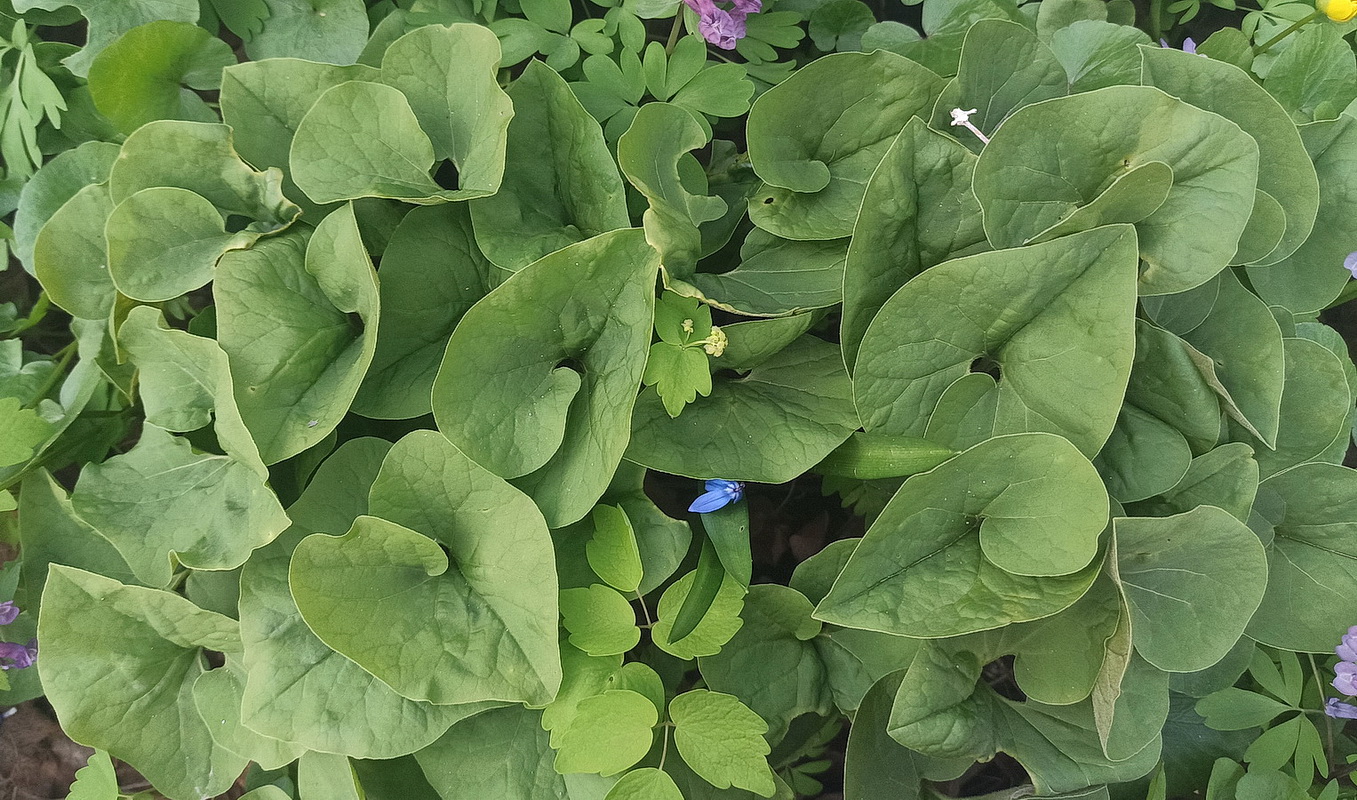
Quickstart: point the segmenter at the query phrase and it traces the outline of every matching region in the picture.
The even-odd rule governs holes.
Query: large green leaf
[[[994,415],[994,433],[1045,431],[1064,434],[1089,457],[1098,451],[1111,432],[1128,381],[1133,355],[1132,337],[1135,302],[1135,232],[1127,225],[1102,227],[1036,245],[960,258],[931,268],[907,284],[888,300],[863,336],[852,385],[858,411],[868,432],[921,436],[937,401],[952,382],[967,375],[976,359],[991,359],[1000,371]]]
[[[747,133],[751,165],[767,185],[750,200],[751,219],[760,227],[787,239],[833,239],[851,235],[867,181],[902,128],[912,116],[928,117],[943,80],[917,63],[883,50],[870,53],[840,53],[817,59],[759,97],[750,111]]]
[[[1352,427],[1349,418],[1353,408],[1353,398],[1342,363],[1336,355],[1321,345],[1306,339],[1286,338],[1284,344],[1285,381],[1280,406],[1278,431],[1274,449],[1259,449],[1255,455],[1261,477],[1265,479],[1295,465],[1312,461],[1341,462],[1349,444]],[[1245,439],[1248,435],[1241,427],[1234,438]]]
[[[1319,208],[1312,233],[1291,256],[1270,267],[1249,267],[1248,274],[1251,285],[1268,304],[1283,306],[1296,313],[1310,313],[1323,309],[1336,298],[1352,276],[1341,267],[1357,233],[1357,218],[1352,199],[1357,191],[1357,121],[1345,114],[1334,119],[1299,126],[1301,138],[1318,174],[1319,186]]]
[[[500,476],[519,479],[516,484],[534,498],[552,527],[561,527],[585,516],[603,492],[627,445],[627,428],[651,337],[656,257],[640,231],[632,229],[607,233],[560,250],[516,273],[467,312],[453,334],[433,389],[433,408],[440,430],[467,455]]]
[[[1126,407],[1137,409],[1171,426],[1181,433],[1196,454],[1213,447],[1220,432],[1220,406],[1215,394],[1189,355],[1188,346],[1177,336],[1142,319],[1137,319],[1135,326],[1135,356],[1125,398]]]
[[[103,229],[114,205],[106,184],[100,183],[83,187],[53,213],[37,234],[33,247],[33,271],[54,304],[76,317],[93,320],[106,318],[111,312],[116,291],[108,271]]]
[[[844,757],[844,800],[873,800],[890,796],[899,800],[915,800],[920,794],[920,777],[913,753],[890,737],[886,731],[893,700],[902,676],[897,674],[880,679],[865,696],[851,727]]]
[[[445,732],[452,723],[485,708],[481,706],[434,706],[405,699],[353,662],[327,647],[306,627],[288,588],[288,569],[293,547],[303,534],[321,530],[345,530],[368,508],[368,491],[391,444],[376,438],[359,438],[345,443],[321,465],[299,500],[288,508],[294,528],[250,559],[241,576],[240,618],[247,680],[241,703],[244,724],[260,733],[281,740],[298,742],[313,750],[341,753],[363,758],[387,759],[419,750]]]
[[[119,146],[105,142],[88,142],[59,154],[47,163],[25,183],[20,194],[13,224],[14,240],[11,244],[12,251],[29,273],[33,274],[33,251],[36,238],[43,225],[68,200],[87,185],[105,182],[119,151]]]
[[[1234,122],[1255,140],[1259,149],[1258,188],[1281,204],[1285,229],[1274,249],[1250,261],[1259,265],[1275,264],[1295,252],[1309,236],[1319,207],[1319,181],[1300,136],[1285,109],[1244,71],[1234,65],[1208,58],[1196,58],[1175,48],[1141,48],[1143,67],[1142,83],[1155,86],[1197,107],[1220,115]],[[1261,222],[1251,218],[1245,235]]]
[[[1336,635],[1357,616],[1357,596],[1350,590],[1357,575],[1357,516],[1357,471],[1336,465],[1315,463],[1298,465],[1260,483],[1251,526],[1273,534],[1268,549],[1268,583],[1262,604],[1247,628],[1248,635],[1262,643],[1284,649],[1315,653],[1331,651]]]
[[[743,315],[776,317],[796,314],[837,304],[842,300],[845,257],[848,243],[846,239],[803,241],[783,239],[755,228],[746,237],[740,249],[740,263],[732,271],[720,273],[696,273],[689,279],[698,296],[713,306]],[[679,288],[683,293],[692,293],[686,288]]]
[[[564,80],[554,70],[537,61],[530,61],[523,73],[508,89],[516,111],[508,127],[503,185],[497,194],[470,202],[477,242],[491,261],[501,267],[516,270],[560,248],[604,232],[629,226],[623,184],[603,137],[602,129],[580,104]]]
[[[194,192],[174,187],[152,187],[136,192],[118,204],[109,215],[105,228],[108,272],[119,292],[127,297],[144,302],[164,302],[199,288],[210,282],[218,259],[229,250],[246,247],[258,237],[246,232],[228,233],[221,215],[210,201]]]
[[[218,443],[226,454],[252,469],[262,478],[267,478],[267,471],[241,416],[234,397],[227,356],[215,341],[170,328],[156,309],[139,305],[129,312],[118,332],[119,343],[137,369],[141,400],[148,422],[170,431],[189,433],[213,422]]]
[[[1140,500],[1171,490],[1183,477],[1189,468],[1192,457],[1189,443],[1177,429],[1168,423],[1128,402],[1120,411],[1112,432],[1094,462],[1103,476],[1110,495],[1122,503]]]
[[[126,31],[96,57],[89,69],[89,90],[96,107],[124,133],[130,133],[143,124],[158,119],[179,119],[216,123],[217,115],[193,90],[214,91],[220,88],[222,69],[237,62],[228,45],[201,27],[184,21],[158,20]]]
[[[471,219],[464,205],[448,204],[414,209],[404,217],[391,236],[381,260],[379,295],[383,315],[372,363],[355,398],[352,410],[369,417],[403,419],[430,413],[432,388],[449,337],[464,313],[491,288],[493,267],[481,253],[473,237]]]
[[[867,184],[844,267],[843,296],[844,304],[840,333],[845,362],[851,367],[856,360],[859,343],[873,317],[899,287],[926,269],[985,241],[979,206],[970,188],[976,158],[954,140],[931,130],[919,119],[911,119],[893,142]]]
[[[425,776],[437,790],[442,800],[568,800],[564,779],[553,768],[554,754],[548,742],[548,735],[541,725],[542,713],[516,706],[489,710],[457,723],[439,739],[415,755]]]
[[[449,27],[430,25],[418,28],[394,41],[384,53],[381,70],[381,82],[401,90],[420,125],[432,143],[435,160],[451,160],[457,171],[457,188],[446,199],[465,199],[492,195],[499,189],[505,166],[507,130],[514,113],[514,103],[500,87],[496,76],[500,63],[499,41],[487,27],[474,24],[455,24]]]
[[[261,476],[246,464],[227,456],[193,453],[189,441],[146,423],[140,441],[128,453],[85,466],[71,499],[76,513],[116,546],[139,579],[153,586],[168,586],[175,562],[194,569],[225,570],[243,565],[253,550],[269,543],[288,526],[288,518]]]
[[[1220,396],[1226,413],[1269,447],[1275,446],[1278,433],[1284,378],[1284,346],[1277,320],[1261,300],[1242,286],[1232,272],[1222,272],[1217,278],[1189,292],[1151,300],[1144,305],[1155,322],[1182,337],[1189,347],[1187,354],[1210,387]]]
[[[1134,84],[1140,80],[1141,66],[1139,45],[1152,43],[1148,36],[1134,27],[1093,19],[1083,19],[1075,22],[1054,32],[1047,43],[1067,71],[1071,93],[1089,91],[1119,84]]]
[[[232,619],[198,608],[178,595],[153,589],[125,585],[96,574],[58,565],[49,574],[38,631],[43,651],[36,663],[47,695],[66,733],[78,742],[105,750],[132,765],[172,800],[195,800],[225,792],[246,765],[245,759],[217,745],[193,703],[193,684],[205,671],[201,649],[236,652],[241,647],[238,626]]]
[[[199,3],[195,0],[14,0],[14,10],[21,13],[34,9],[54,11],[64,6],[75,6],[88,20],[86,44],[80,51],[64,59],[63,63],[74,75],[85,77],[95,57],[125,31],[140,25],[160,20],[171,20],[196,24],[199,16]]]
[[[374,355],[378,321],[378,296],[375,274],[364,249],[351,204],[328,215],[308,238],[297,233],[263,240],[250,250],[232,251],[220,260],[214,285],[219,343],[229,358],[237,403],[266,463],[270,464],[299,453],[325,438],[344,416]]]
[[[647,240],[659,253],[667,284],[681,293],[688,294],[686,282],[691,279],[696,262],[703,253],[700,224],[721,219],[728,209],[725,200],[706,195],[706,186],[689,186],[683,167],[688,153],[707,144],[709,136],[688,111],[669,103],[649,103],[637,112],[630,126],[618,141],[618,162],[627,180],[650,202],[642,217]]]
[[[1141,656],[1164,671],[1191,672],[1205,669],[1223,658],[1236,643],[1262,599],[1268,576],[1267,558],[1256,536],[1240,521],[1218,507],[1202,506],[1188,513],[1158,518],[1119,518],[1114,521],[1119,576],[1131,613],[1134,646]]]
[[[953,636],[1049,616],[1071,605],[1086,591],[1098,572],[1098,536],[1107,521],[1107,496],[1093,466],[1063,438],[1047,434],[1020,434],[994,438],[969,450],[929,472],[909,478],[878,517],[815,612],[816,618],[839,625],[915,637]]]
[[[1141,259],[1140,294],[1162,294],[1186,290],[1206,281],[1231,262],[1254,204],[1259,152],[1254,140],[1229,120],[1176,99],[1153,87],[1116,86],[1027,106],[1014,113],[995,134],[976,164],[974,190],[984,212],[985,233],[995,247],[1012,247],[1029,242],[1099,201],[1104,193],[1119,191],[1117,182],[1158,161],[1172,169],[1173,180],[1161,204],[1129,203],[1078,226],[1123,222],[1136,224]],[[1144,191],[1129,193],[1129,201],[1146,198]]]
[[[1346,44],[1342,30],[1332,25],[1316,25],[1300,30],[1270,65],[1262,85],[1287,111],[1297,124],[1335,118],[1357,97],[1357,59]]]
[[[676,420],[668,415],[653,388],[642,392],[632,420],[632,441],[626,452],[627,459],[661,471],[701,479],[722,479],[782,483],[800,475],[845,441],[859,424],[849,401],[850,388],[838,348],[807,335],[785,348],[739,378],[715,377],[712,394],[693,403]]]
[[[286,227],[298,216],[299,208],[287,200],[282,194],[282,173],[277,169],[256,170],[244,162],[234,149],[232,129],[224,124],[161,120],[143,125],[127,138],[110,173],[109,184],[112,201],[117,204],[143,189],[155,187],[175,187],[195,192],[208,200],[224,215],[237,215],[253,221],[245,229],[257,233],[271,233]]]
[[[373,485],[368,509],[374,517],[359,517],[344,537],[314,535],[302,541],[293,556],[289,580],[295,601],[309,627],[331,647],[357,662],[404,696],[443,705],[498,700],[543,704],[553,697],[560,682],[554,561],[546,526],[529,498],[472,462],[436,433],[418,430],[394,445]]]
[[[1193,459],[1188,471],[1178,484],[1159,498],[1127,507],[1127,512],[1134,516],[1163,516],[1191,511],[1200,505],[1212,505],[1223,509],[1242,522],[1247,522],[1258,489],[1259,471],[1252,447],[1241,443],[1227,443]]]
[[[297,743],[285,742],[264,736],[245,727],[241,720],[241,699],[244,691],[245,673],[233,654],[225,665],[200,675],[194,683],[192,691],[194,705],[205,722],[213,739],[218,746],[245,759],[258,763],[262,769],[270,770],[285,767],[307,751],[305,747]]]
[[[820,632],[821,624],[812,618],[813,604],[797,591],[783,586],[769,584],[752,586],[740,614],[744,624],[716,655],[700,657],[699,666],[708,688],[735,696],[768,723],[770,741],[780,741],[794,718],[804,713],[828,714],[833,710],[826,671],[811,640]]]
[[[256,61],[278,57],[295,58],[338,64],[352,64],[359,56],[367,39],[369,26],[364,4],[359,0],[264,0],[268,7],[268,14],[260,30],[245,42],[246,53]]]

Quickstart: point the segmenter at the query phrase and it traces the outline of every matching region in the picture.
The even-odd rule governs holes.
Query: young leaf
[[[678,787],[666,773],[658,769],[646,767],[633,770],[625,774],[608,792],[603,800],[683,800],[683,796]]]
[[[694,690],[678,696],[670,703],[670,716],[675,725],[674,734],[675,743],[684,760],[693,771],[718,788],[723,789],[733,786],[746,789],[764,797],[772,797],[775,788],[772,773],[764,757],[771,751],[763,736],[767,729],[766,723],[733,696],[704,690]]]
[[[119,795],[119,787],[114,768],[108,753],[102,750],[96,750],[90,756],[86,765],[76,772],[75,781],[70,787],[67,800],[111,800]]]
[[[159,20],[129,30],[103,50],[92,62],[89,72],[89,90],[97,108],[124,133],[130,133],[143,124],[158,119],[182,119],[203,122],[217,122],[217,116],[193,90],[214,91],[220,89],[222,68],[235,64],[236,60],[228,45],[202,28],[187,22]]]
[[[592,511],[593,534],[586,546],[587,559],[590,566],[598,576],[611,586],[623,592],[636,592],[643,575],[643,567],[635,533],[625,510],[621,506],[598,505]]]
[[[678,417],[686,405],[693,402],[699,395],[705,397],[710,395],[712,390],[712,378],[707,355],[699,348],[672,345],[666,342],[656,342],[651,346],[642,380],[644,386],[654,386],[670,418]]]
[[[694,629],[685,636],[674,638],[671,633],[679,607],[683,605],[694,583],[694,573],[688,573],[666,589],[659,603],[658,617],[651,632],[655,645],[666,652],[685,660],[705,655],[714,655],[744,624],[739,616],[745,590],[732,578],[725,576],[714,599]]]
[[[560,736],[554,768],[560,773],[589,772],[609,776],[633,766],[649,751],[653,740],[653,728],[658,721],[656,707],[644,696],[633,691],[610,689],[581,701],[570,725]]]
[[[608,586],[596,584],[589,587],[561,590],[560,605],[564,628],[570,632],[569,640],[572,645],[595,657],[625,653],[637,645],[640,639],[640,632],[635,623],[635,612],[627,598]]]
[[[1229,686],[1198,701],[1195,707],[1196,712],[1205,719],[1205,724],[1215,730],[1242,730],[1250,728],[1261,727],[1292,707],[1260,694]]]

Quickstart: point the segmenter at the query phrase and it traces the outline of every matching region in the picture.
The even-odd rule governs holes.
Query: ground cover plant
[[[1,200],[10,265],[0,283],[0,542],[0,707],[44,696],[70,738],[97,749],[70,796],[117,800],[114,758],[132,766],[164,797],[620,800],[839,796],[856,800],[961,796],[1244,800],[1353,797],[1357,680],[1357,472],[1343,465],[1357,421],[1357,371],[1332,318],[1357,291],[1357,4],[1083,1],[929,0],[913,6],[845,0],[382,0],[2,0]],[[812,491],[848,532],[775,558],[761,548],[791,499]]]

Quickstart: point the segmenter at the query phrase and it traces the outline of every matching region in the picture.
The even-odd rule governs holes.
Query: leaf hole
[[[447,190],[455,190],[459,188],[459,176],[457,168],[451,160],[442,162],[434,174],[433,179],[440,188]]]
[[[763,204],[770,205],[774,203],[774,197],[767,197],[763,199]]]
[[[568,357],[557,361],[556,368],[566,368],[582,375],[586,372],[584,364],[578,359],[574,357]]]
[[[240,215],[231,214],[226,217],[225,224],[225,228],[228,233],[236,233],[242,231],[254,221],[250,218]]]
[[[365,324],[361,316],[356,312],[348,312],[346,315],[346,321],[350,329],[357,335],[362,334],[365,330]]]
[[[1005,655],[996,660],[985,665],[981,672],[981,680],[998,694],[1010,700],[1022,702],[1027,700],[1026,695],[1017,684],[1013,667],[1015,659],[1014,655]]]
[[[1001,367],[998,362],[987,356],[982,355],[974,360],[969,367],[969,372],[986,374],[998,381],[1001,377]]]

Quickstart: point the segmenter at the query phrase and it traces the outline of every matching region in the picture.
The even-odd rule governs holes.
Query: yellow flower
[[[1357,0],[1316,0],[1316,8],[1334,22],[1348,22],[1357,16]]]

